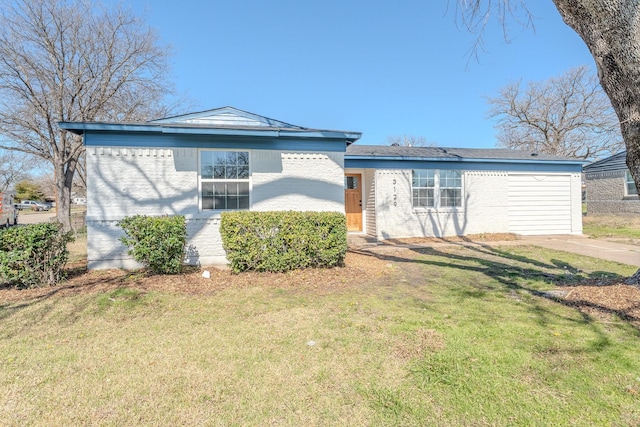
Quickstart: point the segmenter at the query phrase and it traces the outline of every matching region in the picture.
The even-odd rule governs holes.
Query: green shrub
[[[280,272],[309,267],[333,267],[343,265],[347,247],[345,215],[337,212],[298,212],[294,211],[278,212],[259,212],[240,211],[222,213],[220,230],[223,243],[232,271],[239,272],[248,270]]]
[[[63,278],[63,268],[68,258],[67,243],[73,240],[72,233],[63,231],[59,223],[42,223],[17,227],[13,227],[0,232],[0,283],[13,285],[22,288],[29,288],[56,284]]]
[[[151,217],[142,215],[128,216],[117,223],[124,230],[125,234],[120,240],[129,247],[128,254],[132,255],[135,260],[143,264],[156,274],[179,274],[182,270],[186,240],[186,222],[184,216]]]

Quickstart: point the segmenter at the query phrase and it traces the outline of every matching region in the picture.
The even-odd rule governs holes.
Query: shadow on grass
[[[89,303],[88,299],[94,298],[95,295],[101,291],[115,290],[128,287],[130,283],[128,279],[132,273],[123,270],[106,274],[98,274],[88,275],[86,265],[77,264],[66,269],[66,279],[62,281],[56,286],[27,289],[19,289],[9,286],[0,286],[0,290],[14,291],[20,294],[16,300],[0,303],[0,322],[23,310],[37,305],[58,295],[86,295],[84,302],[77,305],[75,311],[66,314],[69,319],[78,317],[87,307]],[[22,329],[37,324],[55,309],[55,303],[42,306],[29,318],[29,322],[22,325]],[[82,276],[87,279],[80,282],[69,280]]]
[[[640,308],[640,304],[620,308],[616,308],[590,301],[565,299],[563,294],[553,290],[537,289],[530,282],[535,281],[561,287],[590,286],[602,287],[621,283],[625,277],[613,272],[603,271],[585,272],[562,260],[552,258],[548,262],[532,258],[487,245],[470,245],[467,243],[449,243],[468,250],[465,254],[446,252],[435,247],[407,248],[407,257],[403,257],[401,251],[392,254],[360,249],[353,251],[405,265],[409,268],[413,266],[433,266],[481,274],[496,281],[502,289],[509,292],[514,296],[521,292],[552,301],[577,310],[583,322],[590,324],[595,320],[585,311],[589,309],[616,316],[630,325],[636,332],[640,334],[640,317],[631,313]],[[469,281],[464,283],[463,289],[458,290],[461,296],[472,298],[482,298],[490,290],[500,290],[486,285]],[[550,315],[549,311],[537,305],[534,309],[539,316]]]

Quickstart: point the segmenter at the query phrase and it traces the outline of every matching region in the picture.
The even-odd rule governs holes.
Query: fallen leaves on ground
[[[612,314],[635,325],[636,327],[640,327],[640,288],[613,282],[615,283],[603,284],[596,283],[580,286],[573,286],[569,288],[565,288],[568,292],[567,296],[563,299],[566,304],[574,307],[591,316],[603,319],[609,318]]]

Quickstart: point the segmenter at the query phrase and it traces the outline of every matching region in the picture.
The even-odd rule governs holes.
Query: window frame
[[[202,148],[198,150],[198,206],[199,212],[219,213],[229,211],[239,211],[250,210],[251,206],[251,202],[252,182],[251,184],[252,170],[251,168],[252,162],[251,150],[232,149]],[[214,189],[216,183],[247,183],[247,208],[215,209],[215,195],[214,198],[214,204],[213,208],[204,208],[203,184],[214,183]],[[215,178],[215,172],[212,172],[211,178],[203,177],[203,153],[246,153],[247,157],[247,177],[245,178]],[[238,163],[234,163],[236,168],[243,166]],[[225,174],[227,173],[226,168],[227,164],[225,162]],[[229,192],[224,197],[229,197]],[[241,197],[241,194],[236,195]]]
[[[411,199],[412,209],[417,210],[455,211],[464,209],[464,171],[453,169],[431,169],[411,169]],[[433,171],[433,186],[414,186],[415,176],[415,171]],[[433,190],[433,206],[428,206],[416,205],[415,190]],[[443,190],[459,190],[459,206],[443,206],[442,203]],[[450,186],[443,187],[441,179],[442,172],[454,172],[459,174],[460,183],[460,187]],[[425,179],[429,179],[429,173]],[[430,197],[427,194],[427,201]]]
[[[638,190],[635,185],[635,183],[632,176],[630,172],[627,168],[625,171],[625,196],[631,196],[629,197],[638,196]],[[631,191],[630,190],[630,185],[633,185],[635,192]]]

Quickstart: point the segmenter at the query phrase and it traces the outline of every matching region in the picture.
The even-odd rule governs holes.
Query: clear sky
[[[124,0],[123,4],[144,15],[148,23],[157,30],[163,43],[173,46],[173,79],[179,92],[186,93],[196,104],[194,111],[230,106],[305,127],[357,131],[364,133],[359,144],[387,144],[387,136],[419,135],[443,147],[494,147],[496,142],[494,124],[487,116],[486,96],[495,96],[501,87],[512,81],[540,81],[561,75],[570,68],[582,65],[593,66],[593,60],[583,42],[561,19],[551,0],[531,0],[528,6],[535,17],[535,31],[521,29],[516,22],[510,22],[510,42],[505,42],[500,25],[493,21],[485,35],[485,50],[477,62],[467,56],[476,36],[456,26],[454,12],[455,0],[366,1],[362,0],[182,0],[178,1]]]

